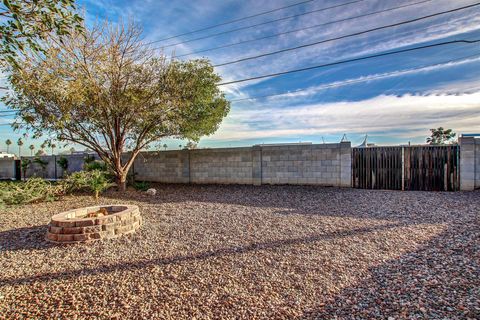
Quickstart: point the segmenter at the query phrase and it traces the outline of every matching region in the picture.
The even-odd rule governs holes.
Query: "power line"
[[[375,76],[363,76],[363,78],[350,80],[342,82],[342,85],[348,85],[362,82],[375,80],[383,78],[388,77],[396,73],[410,72],[424,69],[438,66],[450,63],[452,63],[476,57],[480,57],[479,53],[472,55],[461,57],[456,59],[452,59],[434,64],[426,65],[414,68],[406,69],[398,71],[386,73]],[[238,102],[243,101],[254,100],[271,97],[284,95],[290,93],[294,93],[306,91],[312,88],[305,88],[301,89],[279,93],[252,97],[229,100],[231,102]],[[316,91],[320,91],[321,90],[339,86],[338,82],[327,85],[320,85]]]
[[[461,61],[466,59],[470,59],[476,57],[480,57],[479,53],[472,55],[461,57],[456,59],[452,59],[434,64],[426,65],[418,67],[405,70],[400,70],[399,73],[406,72],[410,72],[433,67],[445,64]],[[289,93],[295,93],[309,90],[311,88],[305,88],[303,89],[299,89],[292,92],[288,91],[288,92],[279,93],[252,97],[247,98],[235,99],[230,100],[230,102],[237,102],[251,100],[276,96],[280,96]],[[473,43],[480,42],[480,38],[479,40],[470,40],[472,41],[465,40],[449,41],[451,42],[440,43],[433,45],[425,46],[383,54],[375,56],[380,56],[421,49],[428,47],[443,45],[447,44],[460,42]],[[376,76],[371,77],[365,76],[365,79],[356,79],[349,81],[344,82],[344,85],[348,85],[365,81],[369,81],[379,79],[390,75],[395,72],[390,72],[392,73],[383,74]],[[332,87],[338,86],[338,84],[332,83],[334,84],[321,86],[317,91],[318,91]],[[15,123],[0,123],[0,126],[12,125]],[[373,58],[374,56],[368,57],[360,58],[362,59]],[[224,83],[219,85],[231,84],[229,83]],[[312,69],[321,66],[314,66],[316,67],[311,67]],[[350,61],[359,60],[359,59],[354,59]]]
[[[152,49],[161,49],[180,45],[181,44],[192,42],[230,33],[242,30],[254,28],[259,26],[268,24],[280,21],[291,19],[302,16],[318,12],[320,12],[356,3],[365,1],[367,0],[355,0],[349,2],[337,5],[322,8],[311,11],[308,11],[303,13],[285,17],[272,20],[248,26],[242,27],[237,28],[229,30],[208,35],[179,42],[172,44],[156,47]],[[159,41],[153,41],[144,44],[146,45],[153,44]]]
[[[229,65],[241,62],[255,59],[276,54],[304,48],[338,40],[356,36],[376,31],[394,27],[415,22],[431,18],[437,16],[446,14],[470,8],[480,5],[480,3],[476,3],[462,7],[424,16],[417,18],[404,21],[367,30],[346,35],[314,42],[312,43],[302,45],[279,50],[253,56],[243,58],[235,60],[214,65],[214,67],[217,67]]]
[[[248,16],[227,21],[217,24],[202,28],[191,31],[184,33],[179,34],[165,38],[153,41],[151,43],[159,42],[164,41],[178,37],[195,33],[212,29],[217,27],[226,25],[256,17],[264,15],[293,7],[312,2],[317,1],[315,0],[306,0],[289,5],[262,12]]]
[[[280,72],[264,75],[243,79],[237,80],[221,83],[218,85],[224,85],[243,82],[278,76],[293,73],[301,72],[320,68],[337,65],[364,60],[397,54],[407,52],[419,50],[429,48],[458,43],[465,43],[470,44],[480,42],[480,38],[479,40],[456,40],[427,45],[405,49],[393,51],[372,55],[356,58],[338,61],[304,68],[296,69]]]
[[[390,8],[350,17],[319,24],[314,25],[289,31],[278,33],[271,35],[253,39],[241,41],[225,45],[200,50],[176,56],[177,58],[190,55],[231,47],[238,45],[276,37],[283,35],[316,28],[328,25],[347,21],[387,12],[396,10],[429,2],[434,0],[424,0],[416,2]]]

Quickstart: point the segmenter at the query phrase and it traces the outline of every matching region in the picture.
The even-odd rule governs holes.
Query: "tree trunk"
[[[117,174],[116,181],[118,189],[118,191],[123,192],[127,191],[126,190],[126,173]]]

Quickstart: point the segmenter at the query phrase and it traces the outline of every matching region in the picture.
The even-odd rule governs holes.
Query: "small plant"
[[[150,184],[148,182],[144,181],[137,181],[139,182],[134,182],[134,188],[139,191],[145,191],[149,189],[150,188]]]
[[[68,160],[67,158],[62,156],[62,157],[59,158],[59,160],[57,160],[57,163],[62,170],[63,170],[63,174],[67,173],[68,168],[69,164]]]
[[[33,161],[33,162],[41,167],[42,171],[42,175],[45,176],[46,174],[46,169],[48,165],[49,162],[45,160],[43,160],[39,157],[36,157]]]
[[[23,175],[23,179],[26,180],[26,172],[30,166],[32,162],[30,159],[25,159],[25,158],[21,160],[21,167]]]
[[[98,201],[99,194],[103,192],[109,188],[115,185],[107,176],[104,171],[96,170],[90,171],[82,171],[76,172],[70,175],[64,182],[66,190],[70,192],[74,191],[87,190],[93,193],[96,200]]]
[[[96,160],[94,161],[84,165],[84,170],[87,171],[96,171],[94,170],[103,171],[107,171],[107,167],[104,162],[99,160]]]
[[[44,201],[52,201],[64,194],[64,185],[53,184],[41,178],[34,177],[29,179],[24,182],[0,182],[0,207],[5,207],[5,206],[26,204]]]

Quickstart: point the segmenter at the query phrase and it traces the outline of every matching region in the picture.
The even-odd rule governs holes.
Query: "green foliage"
[[[62,156],[62,157],[59,158],[59,160],[57,160],[57,164],[62,168],[62,170],[66,171],[68,168],[69,163],[67,158]]]
[[[93,170],[104,171],[104,173],[108,169],[106,165],[103,161],[97,160],[92,161],[94,162],[85,163],[84,166],[84,170],[87,171],[95,171]]]
[[[26,172],[30,166],[32,162],[30,159],[22,158],[21,163],[21,168],[25,179],[26,175]]]
[[[0,32],[1,36],[0,45],[0,66],[4,66],[8,64],[15,67],[19,66],[19,57],[23,54],[29,51],[34,52],[43,52],[43,47],[42,42],[47,39],[53,34],[60,36],[64,36],[70,33],[70,30],[75,29],[81,31],[83,27],[81,23],[83,19],[75,13],[76,8],[74,0],[3,0],[0,5],[0,14],[2,18],[0,25]]]
[[[5,143],[7,146],[7,154],[9,152],[9,148],[12,143],[13,142],[9,139],[8,138],[5,142]]]
[[[43,160],[39,157],[35,157],[33,161],[34,163],[39,165],[42,169],[43,170],[45,170],[48,165],[48,161],[44,160]]]
[[[432,145],[441,145],[449,143],[453,139],[455,138],[456,134],[457,133],[454,133],[452,129],[446,129],[446,130],[442,127],[440,127],[436,129],[430,129],[431,133],[431,136],[426,139],[427,143],[431,144]]]
[[[139,191],[145,191],[149,189],[150,188],[150,184],[148,182],[144,181],[136,181],[133,186],[134,186],[135,189]]]
[[[59,184],[53,184],[40,178],[31,178],[23,182],[0,182],[0,207],[4,207],[8,205],[17,205],[45,201],[52,201],[64,194],[64,186]]]
[[[107,176],[105,172],[98,170],[91,171],[82,171],[76,172],[68,176],[63,182],[65,188],[68,192],[79,191],[89,191],[94,193],[95,199],[99,200],[98,199],[99,194],[103,192],[109,188],[115,185]]]
[[[187,61],[170,60],[154,53],[141,44],[141,31],[133,25],[125,26],[121,24],[113,25],[107,24],[90,29],[83,37],[75,33],[64,37],[61,43],[52,44],[42,56],[30,55],[23,61],[21,70],[14,70],[10,81],[14,91],[4,99],[7,105],[18,112],[23,128],[33,131],[35,138],[47,133],[58,141],[79,144],[96,152],[114,174],[120,185],[124,186],[128,172],[140,150],[159,140],[169,137],[197,141],[203,136],[213,134],[229,111],[230,105],[218,85],[222,80],[208,60],[202,59]],[[126,159],[120,156],[127,150],[131,151]]]

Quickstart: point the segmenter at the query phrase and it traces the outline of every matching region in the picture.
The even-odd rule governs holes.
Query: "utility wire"
[[[400,22],[371,29],[342,36],[323,40],[307,44],[302,45],[279,50],[253,56],[243,58],[235,60],[214,65],[214,67],[217,67],[229,65],[241,62],[255,59],[276,54],[304,48],[338,40],[356,36],[376,31],[394,27],[411,23],[450,13],[474,7],[480,5],[480,3],[473,4],[454,9],[449,10],[421,17]]]
[[[264,75],[248,78],[221,83],[218,85],[226,85],[230,84],[243,82],[260,79],[279,76],[287,74],[300,72],[331,66],[370,59],[380,57],[392,55],[407,52],[415,51],[423,49],[437,47],[452,44],[460,43],[464,43],[471,44],[480,42],[480,39],[476,40],[456,40],[443,42],[427,45],[421,46],[405,49],[393,51],[377,54],[356,58],[338,61],[304,68],[296,69]]]
[[[424,0],[416,2],[390,8],[350,17],[319,24],[284,32],[278,33],[271,35],[237,42],[225,45],[200,50],[180,55],[174,56],[177,58],[191,55],[206,52],[227,48],[242,44],[263,40],[301,31],[317,28],[328,25],[347,21],[387,12],[396,10],[429,2],[434,0]]]
[[[289,5],[262,12],[248,16],[227,21],[217,24],[202,28],[187,32],[179,34],[165,38],[153,41],[152,43],[164,41],[178,37],[195,33],[208,30],[237,22],[264,15],[278,11],[301,5],[312,2],[316,1],[318,0],[306,0]]]
[[[365,1],[367,0],[354,0],[349,2],[337,5],[322,8],[311,11],[309,11],[299,14],[293,15],[264,22],[248,26],[242,27],[237,28],[229,30],[208,35],[179,42],[172,44],[156,47],[152,49],[161,49],[180,45],[181,44],[192,42],[230,33],[242,30],[249,29],[268,24],[280,21],[291,19],[302,16],[318,12],[320,12],[352,4]],[[159,41],[153,41],[144,44],[147,45],[152,44],[158,42]]]
[[[476,57],[480,57],[479,53],[472,55],[461,57],[456,59],[452,59],[434,64],[426,65],[414,68],[403,70],[398,71],[400,72],[410,72],[433,67],[450,63],[461,61],[466,59],[470,59]],[[268,97],[279,96],[284,95],[290,93],[295,93],[309,90],[311,88],[306,88],[300,89],[294,91],[290,91],[281,93],[250,97],[249,98],[245,98],[229,100],[231,102],[237,102],[251,100],[255,100]],[[349,81],[344,82],[342,85],[348,85],[365,81],[369,81],[387,77],[393,73],[392,71],[391,73],[383,74],[376,76],[371,77],[365,76],[365,79],[356,79]],[[317,91],[329,88],[338,86],[338,84],[334,84],[321,86]],[[12,125],[15,123],[0,123],[0,126]],[[480,38],[479,40],[475,40],[468,42],[471,43],[480,42]],[[414,49],[421,49],[420,47],[418,48],[411,48]],[[441,45],[440,43],[436,45]]]
[[[391,76],[397,73],[411,72],[443,65],[460,61],[477,57],[480,57],[480,54],[475,54],[473,55],[466,56],[455,59],[452,59],[434,64],[426,65],[414,68],[407,69],[371,76],[362,76],[362,78],[345,81],[344,80],[341,84],[335,83],[323,85],[318,86],[318,89],[314,92],[334,87],[349,85],[366,81],[370,81],[379,79]],[[292,91],[288,91],[280,93],[249,97],[230,100],[228,101],[233,102],[238,102],[243,101],[254,100],[271,97],[277,96],[281,96],[286,94],[306,91],[312,88],[304,88],[296,90]]]

